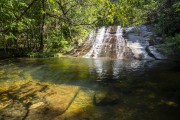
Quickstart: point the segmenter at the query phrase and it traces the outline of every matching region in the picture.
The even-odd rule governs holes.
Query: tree
[[[148,14],[151,11],[156,9],[158,5],[158,4],[159,3],[154,0],[117,0],[116,2],[115,0],[116,6],[116,11],[115,11],[116,13],[115,18],[116,24],[121,24],[123,26],[131,25],[136,24],[134,25],[145,23],[147,22]]]
[[[77,45],[79,41],[85,40],[92,29],[94,29],[99,26],[118,25],[126,26],[131,24],[138,24],[146,22],[149,13],[156,8],[158,4],[155,0],[7,0],[1,0],[0,3],[0,47],[4,49],[5,53],[10,49],[16,49],[19,53],[26,54],[30,52],[64,52],[69,47]]]
[[[157,22],[156,26],[157,30],[157,32],[162,33],[160,34],[165,34],[169,36],[172,36],[176,34],[177,33],[179,33],[180,29],[179,18],[180,20],[180,5],[178,0],[159,0],[160,5],[159,6],[156,10],[155,13],[156,11],[156,18],[155,18]]]

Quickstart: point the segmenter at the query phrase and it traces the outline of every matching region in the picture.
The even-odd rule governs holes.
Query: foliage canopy
[[[7,55],[9,50],[16,49],[19,53],[26,54],[30,52],[63,52],[74,46],[79,44],[86,39],[90,31],[98,26],[119,25],[125,26],[145,23],[148,21],[158,21],[157,27],[162,33],[162,31],[167,34],[175,33],[176,29],[172,27],[172,24],[178,24],[178,19],[176,15],[179,13],[179,2],[173,2],[169,6],[167,10],[161,8],[165,3],[171,0],[0,0],[0,47]],[[176,20],[171,21],[174,18],[166,17],[171,14],[175,14]],[[154,15],[154,12],[158,10],[164,12],[158,13]],[[166,29],[170,27],[173,29]],[[157,18],[153,17],[158,16]]]

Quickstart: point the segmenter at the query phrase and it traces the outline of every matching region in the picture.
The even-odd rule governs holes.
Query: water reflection
[[[97,76],[96,81],[106,81],[113,82],[115,80],[122,80],[123,78],[126,79],[130,76],[137,76],[135,77],[142,75],[146,69],[147,68],[149,68],[154,67],[152,66],[156,64],[160,61],[149,61],[131,60],[117,60],[99,59],[92,59],[92,61],[88,63],[89,65],[89,67],[90,73],[95,74],[97,74],[94,76]]]
[[[16,79],[44,81],[58,84],[62,84],[65,86],[71,85],[74,86],[78,86],[80,90],[76,97],[74,101],[66,112],[63,116],[68,119],[76,119],[78,120],[82,118],[87,119],[120,120],[118,119],[129,120],[179,120],[180,90],[180,64],[178,63],[162,61],[145,61],[133,60],[129,61],[125,60],[93,59],[69,58],[52,59],[47,58],[49,59],[19,59],[4,61],[0,61],[0,81],[12,81]],[[70,92],[74,92],[71,88]],[[49,114],[50,112],[46,113]]]
[[[157,64],[160,61],[151,61],[129,60],[122,60],[102,59],[96,59],[74,58],[62,58],[58,59],[18,59],[12,60],[10,63],[12,64],[4,63],[5,65],[0,67],[6,70],[7,74],[12,70],[7,70],[15,67],[20,69],[20,71],[17,75],[23,79],[27,78],[27,75],[31,76],[33,80],[42,81],[46,81],[63,84],[61,83],[70,84],[79,84],[84,83],[89,84],[99,82],[116,82],[124,80],[129,79],[129,77],[137,77],[142,75],[148,70]],[[10,65],[13,64],[12,66]],[[6,75],[5,73],[4,76]]]

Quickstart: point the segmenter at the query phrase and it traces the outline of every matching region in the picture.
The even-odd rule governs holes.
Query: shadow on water
[[[107,120],[119,120],[120,117],[123,120],[180,120],[179,114],[180,110],[179,106],[180,104],[180,65],[179,63],[163,61],[143,61],[135,60],[131,61],[123,60],[92,59],[72,58],[61,58],[59,59],[50,58],[46,59],[18,59],[7,61],[1,61],[1,69],[6,71],[2,73],[5,77],[0,78],[2,80],[10,78],[8,74],[15,74],[21,78],[28,79],[28,75],[34,80],[45,82],[51,82],[57,84],[62,84],[80,86],[81,89],[72,105],[67,109],[66,113],[59,118],[78,120],[80,119],[85,120],[93,120],[101,118]],[[88,103],[84,105],[82,100],[84,100]],[[19,73],[17,69],[21,69]],[[74,112],[72,108],[76,108]]]

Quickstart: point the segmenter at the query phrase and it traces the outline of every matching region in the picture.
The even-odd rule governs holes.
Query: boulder
[[[149,53],[153,55],[155,58],[156,59],[160,60],[167,59],[167,57],[159,52],[157,48],[154,46],[149,46],[147,49]]]

